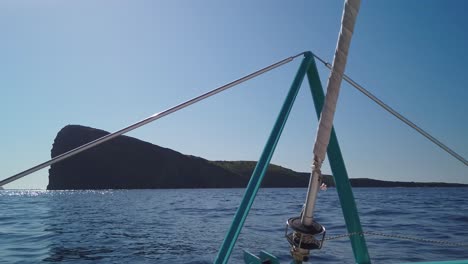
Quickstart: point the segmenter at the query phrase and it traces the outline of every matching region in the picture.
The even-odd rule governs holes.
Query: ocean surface
[[[84,263],[212,263],[243,194],[243,189],[181,189],[177,190],[132,190],[66,191],[6,190],[0,192],[0,263],[28,263],[51,262]],[[356,188],[354,191],[364,230],[388,234],[394,234],[425,239],[468,244],[468,188]],[[255,253],[265,250],[279,257],[283,263],[290,261],[288,244],[284,236],[286,220],[300,213],[306,190],[299,189],[261,189],[232,255],[230,263],[243,263],[241,251],[245,249]],[[468,247],[424,243],[416,241],[377,236],[365,236],[373,263],[393,263],[421,261],[468,259]],[[346,234],[344,221],[335,188],[319,193],[316,215],[316,220],[326,227],[328,236]],[[349,238],[325,241],[323,250],[313,252],[310,263],[354,263]]]

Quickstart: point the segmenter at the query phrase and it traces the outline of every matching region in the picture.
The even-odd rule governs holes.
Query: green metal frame
[[[231,226],[215,259],[214,263],[219,264],[223,264],[227,263],[254,200],[265,174],[294,102],[305,76],[307,73],[309,83],[318,117],[320,117],[324,102],[324,94],[312,52],[305,52],[304,57],[293,82],[260,158],[254,170],[243,197],[240,205],[235,215]],[[362,233],[362,229],[352,191],[334,129],[333,128],[327,152],[335,182],[347,228],[349,233]],[[364,237],[363,235],[351,236],[351,242],[356,262],[364,264],[370,263],[370,259]]]
[[[309,84],[318,118],[320,118],[324,103],[324,92],[320,80],[316,65],[311,52],[305,52],[303,60],[293,82],[274,126],[260,158],[255,168],[248,185],[241,203],[235,215],[234,219],[217,256],[214,263],[218,264],[227,263],[260,186],[290,112],[303,80],[306,74],[307,74]],[[332,127],[331,135],[327,151],[327,153],[344,217],[348,232],[355,235],[350,236],[350,239],[356,264],[366,264],[371,263],[357,208],[345,165],[334,128]],[[271,263],[275,264],[280,263],[278,259],[269,253],[262,251],[258,257],[248,252],[244,252],[244,259],[245,263],[250,264]],[[447,261],[425,262],[419,264],[468,264],[468,260],[457,260],[453,261]]]

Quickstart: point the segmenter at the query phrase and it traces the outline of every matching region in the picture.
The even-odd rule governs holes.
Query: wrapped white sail
[[[344,74],[348,52],[354,28],[360,5],[360,0],[347,0],[344,5],[342,23],[329,79],[328,80],[325,100],[320,119],[315,143],[313,151],[314,155],[310,180],[307,195],[302,214],[301,220],[302,224],[309,226],[313,224],[313,216],[317,195],[321,182],[321,165],[325,157],[333,124],[333,120],[342,79]]]
[[[333,124],[333,120],[341,84],[347,60],[348,53],[356,19],[360,5],[360,0],[349,0],[345,2],[342,20],[342,24],[332,66],[330,76],[328,80],[325,101],[319,122],[318,130],[313,152],[315,156],[314,160],[320,163],[325,159],[327,149]]]

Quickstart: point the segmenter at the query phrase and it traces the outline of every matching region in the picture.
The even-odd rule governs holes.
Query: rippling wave
[[[212,263],[243,194],[242,189],[201,189],[197,190],[125,190],[79,191],[5,190],[0,192],[0,262],[9,263],[64,262],[81,263],[95,262],[100,263]],[[443,240],[468,244],[468,188],[358,188],[354,191],[364,230],[436,240]],[[231,263],[243,263],[241,250],[246,249],[252,252],[266,250],[277,256],[284,262],[290,260],[288,245],[284,237],[285,222],[288,218],[299,215],[305,196],[306,189],[263,189],[259,193],[231,258]],[[374,263],[386,263],[462,259],[468,259],[468,248],[455,247],[375,236],[366,236],[371,257]],[[344,234],[346,230],[335,189],[320,193],[317,206],[316,220],[326,227],[330,236]],[[322,251],[313,252],[312,262],[333,263],[354,263],[349,239],[326,241]]]

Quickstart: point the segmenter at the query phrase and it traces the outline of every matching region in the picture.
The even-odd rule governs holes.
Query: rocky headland
[[[49,182],[47,189],[52,190],[75,189],[132,189],[177,188],[242,188],[246,186],[256,163],[252,161],[211,161],[198,157],[184,154],[127,136],[120,136],[96,147],[87,150],[61,162],[52,165],[49,170]],[[59,131],[54,141],[51,153],[52,158],[56,156],[108,134],[106,131],[78,125],[68,125]],[[271,164],[268,169],[261,187],[307,187],[308,183],[309,173],[298,172],[279,166]],[[449,187],[468,186],[461,184],[400,182],[394,182],[360,178],[350,180],[353,187]],[[333,176],[325,175],[324,182],[330,187],[334,186]]]

